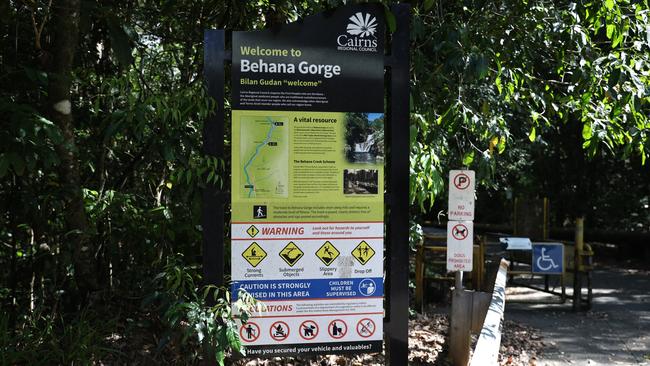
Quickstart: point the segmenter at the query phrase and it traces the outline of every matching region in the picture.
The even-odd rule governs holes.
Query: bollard
[[[584,217],[576,218],[575,233],[574,263],[574,275],[573,298],[573,302],[572,306],[574,311],[578,311],[581,309],[582,291],[582,283],[581,274],[583,265],[582,264],[582,255],[584,248]]]

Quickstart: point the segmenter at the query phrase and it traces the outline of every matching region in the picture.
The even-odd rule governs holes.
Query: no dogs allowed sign
[[[447,230],[447,271],[472,271],[473,259],[473,221],[448,221]]]

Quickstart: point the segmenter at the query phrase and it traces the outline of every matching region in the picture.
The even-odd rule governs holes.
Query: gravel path
[[[549,295],[520,288],[508,289],[511,293],[506,304],[505,318],[538,328],[545,341],[545,350],[537,365],[650,365],[650,271],[609,267],[596,270],[593,274],[594,301],[592,310],[585,313],[573,313],[570,300],[563,304],[543,304],[543,302],[555,302],[557,298]],[[516,303],[517,298],[527,303]],[[572,290],[568,289],[569,297]]]

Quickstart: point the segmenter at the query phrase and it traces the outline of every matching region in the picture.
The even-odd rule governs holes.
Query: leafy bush
[[[196,266],[184,265],[181,255],[169,257],[163,271],[156,276],[158,290],[144,302],[156,302],[163,320],[169,329],[157,347],[161,350],[167,346],[178,346],[183,350],[177,353],[187,355],[185,362],[194,362],[200,358],[202,353],[214,357],[219,365],[223,365],[227,354],[240,356],[246,355],[238,333],[238,321],[245,323],[253,310],[258,309],[262,306],[249,294],[241,289],[237,300],[231,307],[231,298],[228,290],[210,285],[198,286],[200,279]]]

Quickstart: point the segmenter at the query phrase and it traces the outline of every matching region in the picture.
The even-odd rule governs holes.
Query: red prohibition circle
[[[313,321],[309,320],[306,320],[301,323],[299,327],[299,334],[302,339],[307,340],[312,340],[316,338],[319,332],[319,328],[317,323]]]
[[[468,233],[468,230],[466,226],[462,224],[458,224],[452,227],[452,236],[457,240],[463,240],[467,237]],[[462,229],[459,228],[462,227]]]
[[[455,187],[460,190],[463,190],[469,187],[470,183],[470,179],[468,175],[464,173],[458,173],[454,178],[453,182]]]
[[[240,338],[246,342],[253,342],[257,340],[260,335],[260,327],[255,323],[250,321],[241,325],[239,332]]]
[[[368,338],[372,336],[375,332],[376,328],[375,324],[373,320],[368,318],[363,318],[357,322],[356,329],[358,335],[364,338]]]
[[[275,321],[271,326],[269,330],[269,331],[271,338],[275,340],[280,342],[286,340],[288,337],[290,333],[290,329],[287,323],[286,323],[282,321]],[[283,332],[285,333],[280,333],[280,329]]]
[[[340,339],[344,337],[347,333],[347,325],[343,320],[339,319],[335,319],[331,321],[330,321],[328,325],[328,332],[330,336],[331,337],[335,339]],[[342,323],[342,327],[340,329],[339,327]],[[335,329],[336,327],[336,331],[335,333]]]

